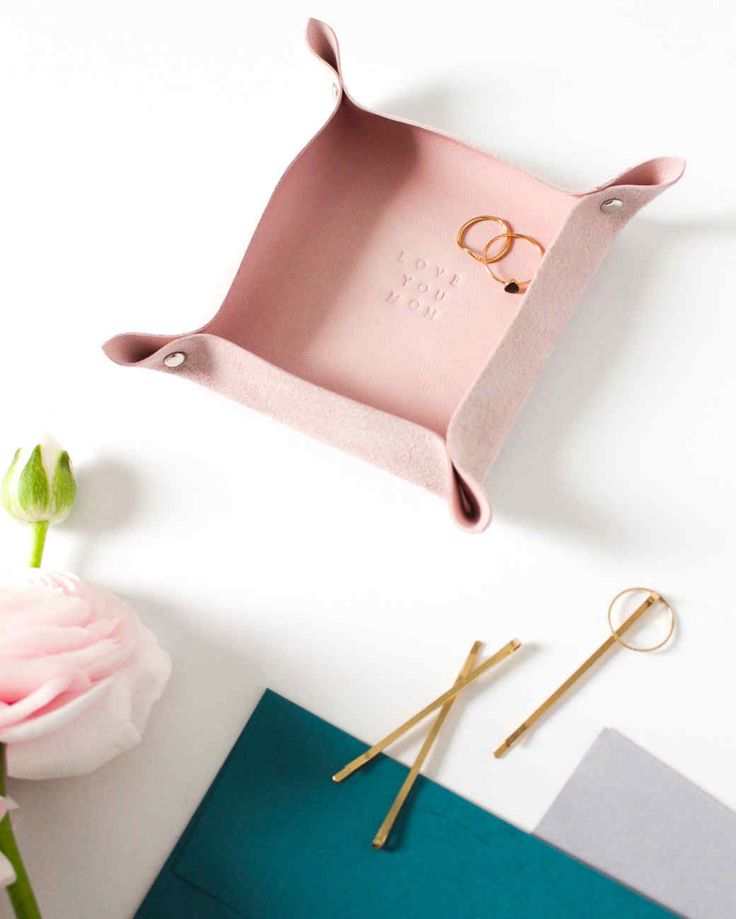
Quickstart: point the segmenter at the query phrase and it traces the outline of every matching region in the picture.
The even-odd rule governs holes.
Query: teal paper
[[[233,917],[252,919],[521,919],[583,919],[650,919],[671,915],[667,910],[432,782],[420,777],[386,850],[372,850],[371,841],[406,774],[406,767],[383,755],[338,786],[331,781],[332,774],[365,749],[365,744],[271,691],[266,691],[206,796],[138,912],[137,919],[209,919]],[[496,767],[489,754],[489,783]]]

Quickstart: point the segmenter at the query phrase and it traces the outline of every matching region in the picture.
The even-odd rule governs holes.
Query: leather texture
[[[582,195],[557,188],[517,168],[442,133],[365,110],[345,92],[336,37],[326,24],[310,19],[306,39],[312,51],[330,68],[336,85],[336,107],[324,127],[291,164],[274,191],[220,310],[204,328],[181,336],[122,334],[105,343],[105,352],[114,362],[176,373],[200,383],[448,498],[455,519],[468,530],[481,531],[490,522],[491,506],[482,483],[576,302],[617,233],[639,209],[680,178],[685,162],[673,157],[649,161]],[[514,277],[536,276],[525,294],[509,294],[455,244],[456,231],[470,217],[485,213],[502,215],[516,231],[535,236],[547,249],[541,265],[532,247],[517,245],[496,269]],[[474,227],[467,242],[479,248],[501,228],[488,222]],[[272,253],[288,246],[292,258],[274,270]],[[609,198],[619,198],[624,206],[616,213],[601,212],[600,205]],[[180,350],[187,358],[179,367],[166,367],[165,356]]]

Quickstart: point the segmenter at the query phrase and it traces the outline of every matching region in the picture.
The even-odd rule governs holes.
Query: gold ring
[[[512,245],[511,236],[512,236],[510,224],[500,217],[492,215],[484,215],[482,216],[477,216],[465,222],[458,232],[456,239],[458,247],[467,253],[473,258],[478,261],[488,263],[496,261],[504,257],[508,252]],[[487,245],[483,257],[464,245],[464,237],[468,230],[473,226],[484,221],[496,222],[504,228],[504,233],[494,238],[497,239],[507,236],[507,241],[501,252],[493,258],[488,258],[485,254],[489,248]]]
[[[496,262],[508,252],[508,247],[506,247],[502,255],[491,258],[488,257],[488,252],[494,243],[505,236],[509,239],[509,247],[512,239],[518,239],[526,241],[536,247],[543,257],[545,253],[545,250],[541,243],[532,237],[524,234],[510,232],[499,235],[491,239],[487,244],[483,252],[483,256],[480,260],[485,265],[486,269],[495,280],[504,287],[505,291],[511,293],[517,293],[531,283],[532,279],[520,281],[513,278],[506,280],[496,275],[490,267],[490,264]]]
[[[614,597],[609,606],[607,615],[609,627],[613,636],[618,643],[625,648],[637,652],[646,653],[658,650],[668,643],[672,636],[675,628],[676,620],[675,613],[668,601],[658,592],[649,588],[637,587],[631,587],[620,592]],[[626,594],[636,592],[644,592],[654,596],[664,604],[670,616],[670,627],[664,639],[657,644],[643,648],[632,645],[623,640],[618,634],[613,625],[612,616],[613,607],[620,598]]]

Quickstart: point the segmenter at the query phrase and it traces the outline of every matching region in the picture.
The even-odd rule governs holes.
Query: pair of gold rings
[[[527,242],[536,248],[542,257],[545,253],[545,249],[539,241],[529,235],[513,232],[509,223],[502,218],[494,215],[480,215],[472,218],[464,223],[458,232],[456,239],[458,247],[484,266],[493,279],[502,286],[507,293],[518,293],[526,289],[533,279],[519,280],[514,278],[504,279],[494,272],[490,265],[501,261],[508,255],[515,241],[520,240]],[[503,232],[492,237],[485,246],[481,254],[465,245],[465,237],[469,229],[478,224],[486,221],[495,222],[503,228]],[[502,240],[504,241],[500,251],[491,256],[491,249]]]

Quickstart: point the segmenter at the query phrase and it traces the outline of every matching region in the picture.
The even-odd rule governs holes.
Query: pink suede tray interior
[[[310,48],[334,70],[337,104],[330,120],[287,170],[272,197],[222,307],[210,323],[192,337],[121,335],[105,346],[116,362],[165,368],[161,358],[178,349],[189,359],[178,371],[450,497],[458,521],[474,530],[486,526],[491,511],[481,482],[575,301],[615,234],[636,210],[679,177],[683,163],[672,158],[650,161],[586,195],[557,189],[517,168],[431,129],[384,117],[361,108],[344,91],[335,36],[327,26],[312,19],[307,32]],[[454,242],[459,226],[479,213],[502,215],[516,231],[534,236],[547,250],[542,265],[534,248],[518,243],[496,269],[506,277],[536,277],[527,293],[509,294]],[[298,420],[279,396],[265,398],[237,378],[237,374],[261,373],[260,387],[284,388],[283,400],[313,401]],[[478,225],[467,238],[479,248],[502,229],[495,222]],[[613,196],[625,199],[622,214],[602,214],[599,204]],[[373,428],[366,434],[335,431],[335,424]],[[286,261],[275,256],[287,248],[291,256]],[[228,346],[207,344],[212,336]],[[331,415],[323,425],[320,409]]]
[[[525,228],[547,246],[556,235],[575,202],[575,197],[539,182],[514,168],[441,135],[364,111],[345,98],[330,124],[286,174],[269,206],[269,221],[259,229],[221,311],[208,328],[302,378],[445,435],[452,416],[500,342],[523,301],[492,281],[482,266],[455,245],[456,231],[469,217],[478,214],[503,214],[512,227]],[[497,223],[487,223],[468,233],[468,242],[483,241],[501,231]],[[288,262],[273,263],[285,236],[293,240]],[[535,252],[519,245],[512,255],[534,262]],[[508,271],[513,261],[511,254],[502,265]]]

